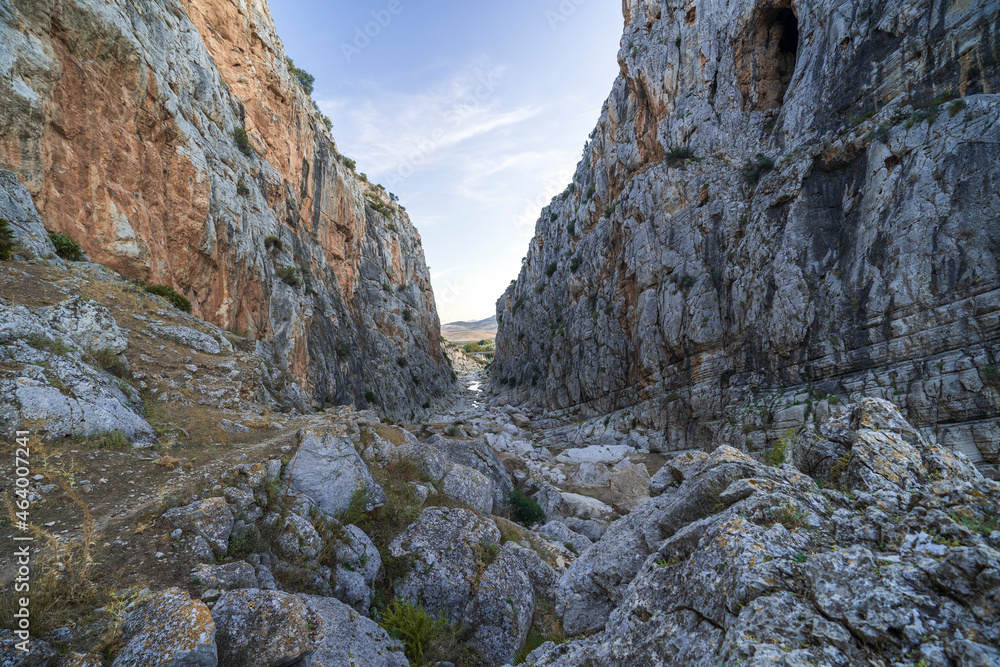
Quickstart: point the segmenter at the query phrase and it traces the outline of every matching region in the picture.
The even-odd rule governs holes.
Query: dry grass
[[[178,458],[168,455],[162,456],[155,462],[157,466],[167,469],[174,469],[179,466],[181,462]]]

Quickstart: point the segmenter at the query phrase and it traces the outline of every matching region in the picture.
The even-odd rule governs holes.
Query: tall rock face
[[[407,411],[441,390],[449,378],[439,345],[439,322],[419,236],[402,208],[382,189],[355,172],[353,163],[340,155],[317,109],[291,72],[265,0],[7,0],[0,5],[0,166],[12,171],[28,189],[48,230],[74,236],[91,259],[128,276],[174,287],[192,300],[196,314],[221,326],[248,333],[273,361],[271,384],[286,402],[379,404],[391,412]],[[406,359],[405,381],[399,382],[401,359]],[[244,127],[247,134],[242,147],[235,137]]]
[[[543,211],[520,275],[498,302],[498,355],[493,367],[493,389],[573,414],[620,413],[622,424],[648,427],[652,447],[664,451],[731,445],[757,452],[825,409],[830,398],[861,394],[888,398],[939,443],[965,453],[990,475],[1000,472],[1000,197],[1000,4],[943,0],[834,2],[829,0],[626,0],[620,73],[570,186]]]

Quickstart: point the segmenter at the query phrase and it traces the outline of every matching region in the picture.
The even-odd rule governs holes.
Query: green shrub
[[[551,277],[556,271],[558,267],[557,261],[554,261],[548,265],[545,272],[548,277]]]
[[[249,156],[253,155],[253,149],[250,143],[248,134],[244,127],[237,126],[234,130],[233,135],[234,140],[238,148],[244,155]]]
[[[297,80],[306,94],[311,96],[314,90],[315,77],[304,70],[295,66],[293,61],[291,58],[287,58],[288,70]]]
[[[757,184],[763,175],[774,168],[775,164],[773,160],[762,153],[758,153],[755,158],[748,161],[742,166],[741,173],[746,182],[752,185]]]
[[[767,454],[764,462],[773,467],[779,467],[785,463],[788,451],[795,437],[795,429],[789,429],[778,441]]]
[[[408,359],[404,356],[399,356],[401,357],[398,357],[396,362],[399,367],[403,368],[407,367],[409,363]]]
[[[369,390],[365,392],[365,398],[368,403],[373,404],[377,404],[379,403],[377,395],[373,392]]]
[[[355,171],[357,166],[356,161],[345,156],[340,155],[341,162],[350,170]]]
[[[516,489],[511,491],[508,497],[508,501],[511,506],[512,516],[514,520],[526,526],[545,520],[545,513],[537,501]]]
[[[332,132],[333,126],[332,120],[328,116],[321,114],[321,120],[328,131]]]
[[[575,256],[571,262],[570,268],[571,272],[576,273],[580,267],[581,261],[580,256]]]
[[[91,351],[90,356],[91,361],[99,368],[115,376],[124,379],[132,377],[127,366],[120,356],[109,350],[108,349]]]
[[[446,618],[434,619],[423,607],[394,599],[382,613],[381,626],[388,632],[390,636],[403,642],[408,660],[415,665],[425,665],[425,652],[437,636],[448,634],[451,630]]]
[[[301,281],[299,268],[288,266],[290,267],[280,267],[274,271],[278,278],[287,285],[296,288],[300,287],[302,283]]]
[[[50,234],[49,237],[55,248],[58,256],[67,261],[81,261],[84,256],[81,245],[69,236],[62,234]]]
[[[570,220],[567,224],[567,231],[569,235],[574,235],[575,233],[575,220]]]
[[[283,248],[283,245],[280,239],[276,236],[272,235],[268,235],[264,241],[264,246],[267,251],[271,251],[276,250],[280,252]]]
[[[408,322],[412,321],[413,317],[413,313],[412,313],[411,309],[407,308],[403,310],[402,315],[404,321]]]
[[[445,434],[451,437],[457,437],[460,433],[460,429],[456,426],[450,426],[445,430]]]
[[[29,345],[38,350],[50,352],[56,354],[65,354],[73,350],[60,338],[56,338],[50,339],[40,334],[32,333],[24,336],[23,340]]]
[[[1000,389],[1000,373],[996,366],[987,366],[982,370],[983,380],[986,385],[996,389]]]
[[[967,103],[963,100],[955,100],[950,106],[949,110],[951,118],[955,116],[967,107]]]
[[[123,431],[117,430],[113,430],[91,439],[89,443],[90,447],[96,449],[110,449],[119,450],[129,448],[131,444],[127,436]]]
[[[685,146],[673,149],[667,153],[665,160],[667,164],[672,166],[674,165],[681,164],[688,159],[694,156],[693,150]]]
[[[165,285],[146,285],[142,288],[148,293],[163,297],[176,308],[184,312],[190,313],[192,308],[190,301],[172,288]]]
[[[0,261],[9,261],[13,259],[16,243],[13,232],[9,225],[9,223],[6,219],[0,218]]]

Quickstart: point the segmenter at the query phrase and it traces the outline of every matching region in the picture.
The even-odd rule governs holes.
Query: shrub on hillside
[[[16,244],[12,230],[7,220],[0,218],[0,260],[5,261],[10,261],[13,257]]]
[[[756,184],[764,174],[774,168],[775,164],[772,159],[763,154],[758,153],[755,158],[745,163],[741,170],[741,174],[746,182],[752,185]]]
[[[187,313],[191,313],[191,302],[172,288],[165,285],[147,285],[142,288],[148,293],[163,297],[176,308]]]
[[[306,71],[295,66],[292,59],[288,57],[287,62],[289,71],[296,79],[302,87],[304,91],[307,95],[312,95],[314,89],[315,77]]]
[[[526,526],[545,520],[545,513],[537,501],[516,489],[511,491],[508,497],[508,501],[511,506],[512,517],[516,521]]]
[[[253,155],[253,149],[250,143],[248,134],[244,127],[237,127],[234,129],[233,136],[234,140],[238,148],[244,155],[249,156]]]
[[[81,261],[84,256],[81,245],[69,236],[62,234],[50,234],[49,237],[55,248],[58,256],[68,261]]]

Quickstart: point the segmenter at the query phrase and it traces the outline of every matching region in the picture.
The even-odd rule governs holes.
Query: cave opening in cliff
[[[745,32],[746,36],[738,48],[739,80],[742,93],[744,110],[753,111],[780,108],[792,79],[796,64],[800,37],[798,22],[793,6],[787,4],[777,7],[772,6],[758,11]]]

